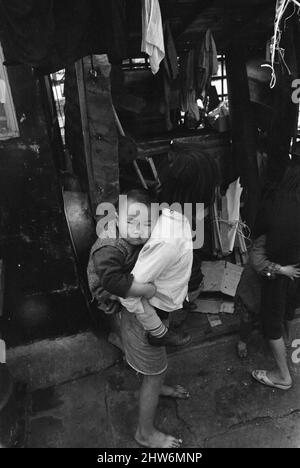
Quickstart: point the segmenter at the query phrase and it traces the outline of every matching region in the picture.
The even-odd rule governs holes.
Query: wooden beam
[[[298,103],[294,103],[291,98],[292,93],[291,84],[291,79],[299,77],[300,69],[300,30],[298,16],[294,15],[286,24],[280,45],[285,51],[285,60],[289,67],[292,74],[291,77],[283,65],[275,64],[276,68],[276,85],[273,91],[273,110],[272,119],[268,136],[268,150],[269,162],[268,166],[269,178],[273,180],[280,181],[289,162],[289,155],[291,143],[291,139],[295,137],[298,119],[298,111],[299,107]]]
[[[227,25],[226,32],[226,36],[222,44],[222,48],[224,51],[230,47],[234,43],[240,41],[241,36],[248,38],[254,35],[254,31],[257,31],[257,26],[261,24],[262,32],[265,32],[267,36],[269,35],[268,22],[270,23],[270,32],[272,33],[272,28],[274,23],[275,11],[274,5],[268,5],[264,8],[258,9],[253,9],[254,11],[249,17],[246,23],[242,23],[233,25],[232,23]]]
[[[271,35],[273,23],[273,19],[275,12],[274,5],[267,4],[263,8],[237,7],[221,7],[214,3],[205,9],[205,14],[196,16],[187,29],[177,38],[176,42],[181,44],[187,42],[193,43],[193,40],[198,43],[200,35],[205,33],[207,29],[211,29],[216,40],[219,52],[223,52],[227,50],[233,42],[238,42],[241,37],[253,38],[259,27],[264,35],[265,33],[267,37]]]
[[[97,206],[97,198],[95,188],[94,179],[94,175],[92,163],[92,156],[89,126],[87,106],[87,102],[85,82],[83,58],[75,63],[75,67],[77,79],[78,90],[80,110],[81,118],[85,157],[88,180],[89,195],[93,207]]]
[[[236,175],[241,177],[241,185],[245,188],[247,192],[245,212],[245,218],[247,223],[250,228],[254,227],[255,218],[257,213],[260,196],[258,169],[257,161],[256,132],[250,99],[249,86],[246,65],[245,53],[243,44],[235,43],[226,56],[226,64],[229,96],[230,114],[232,125],[232,137],[233,151],[236,170]]]
[[[80,107],[85,156],[88,179],[88,188],[93,210],[95,210],[98,204],[103,201],[115,203],[118,197],[119,191],[118,143],[118,138],[115,120],[113,114],[111,90],[110,76],[111,72],[111,65],[106,54],[87,57],[76,63],[76,70]]]
[[[215,1],[216,0],[202,0],[201,2],[197,2],[197,6],[194,9],[192,13],[182,24],[179,30],[175,36],[174,38],[175,40],[179,39],[180,36],[184,34],[184,33],[200,14],[203,14],[208,7],[212,7],[214,5]]]

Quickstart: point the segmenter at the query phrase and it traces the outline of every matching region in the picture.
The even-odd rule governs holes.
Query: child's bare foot
[[[241,341],[240,340],[237,344],[237,350],[238,356],[242,359],[243,359],[247,358],[248,354],[247,344],[245,342]]]
[[[173,386],[163,385],[161,391],[160,395],[162,396],[169,397],[177,399],[188,399],[190,396],[190,392],[180,385]]]
[[[182,440],[174,437],[170,435],[167,435],[155,429],[153,433],[145,437],[143,437],[138,429],[135,436],[135,439],[138,444],[144,447],[151,448],[178,448],[182,444]]]

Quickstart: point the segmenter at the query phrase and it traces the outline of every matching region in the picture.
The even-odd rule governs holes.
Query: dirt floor
[[[267,346],[257,333],[252,339],[249,357],[244,361],[239,360],[235,352],[236,336],[217,338],[213,341],[170,355],[168,382],[184,384],[190,391],[192,397],[185,402],[161,397],[157,419],[157,424],[160,429],[183,438],[185,447],[193,448],[218,447],[300,447],[300,377],[294,377],[294,387],[288,391],[267,388],[253,381],[250,375],[250,371],[257,368],[267,368],[272,362]],[[104,372],[95,374],[57,386],[32,393],[28,400],[27,447],[71,447],[118,448],[137,447],[133,437],[137,421],[137,393],[140,381],[138,376],[126,366],[125,362],[120,362]]]

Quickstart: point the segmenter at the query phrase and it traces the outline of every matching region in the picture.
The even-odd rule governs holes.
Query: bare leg
[[[270,380],[275,383],[280,383],[290,385],[292,381],[287,362],[286,351],[285,344],[283,338],[276,340],[269,340],[270,346],[277,365],[277,370],[268,372],[267,374]]]
[[[174,448],[179,447],[182,441],[171,436],[159,432],[154,426],[154,420],[159,398],[161,392],[165,374],[154,376],[144,376],[142,386],[140,391],[139,408],[139,422],[135,437],[136,441],[142,446],[154,448]]]
[[[287,320],[285,324],[285,335],[284,337],[286,346],[290,347],[291,345],[292,338],[293,334],[293,321],[291,320]]]
[[[239,340],[237,344],[237,351],[238,355],[241,359],[248,357],[248,344],[249,338],[253,330],[253,322],[252,315],[246,306],[240,298],[237,298],[235,304],[235,310],[239,312],[240,316]]]

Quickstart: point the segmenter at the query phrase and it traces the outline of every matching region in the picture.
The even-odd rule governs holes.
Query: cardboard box
[[[202,262],[202,272],[204,276],[204,285],[203,292],[221,292],[229,296],[234,297],[243,271],[243,267],[224,261],[218,261],[214,262]]]

